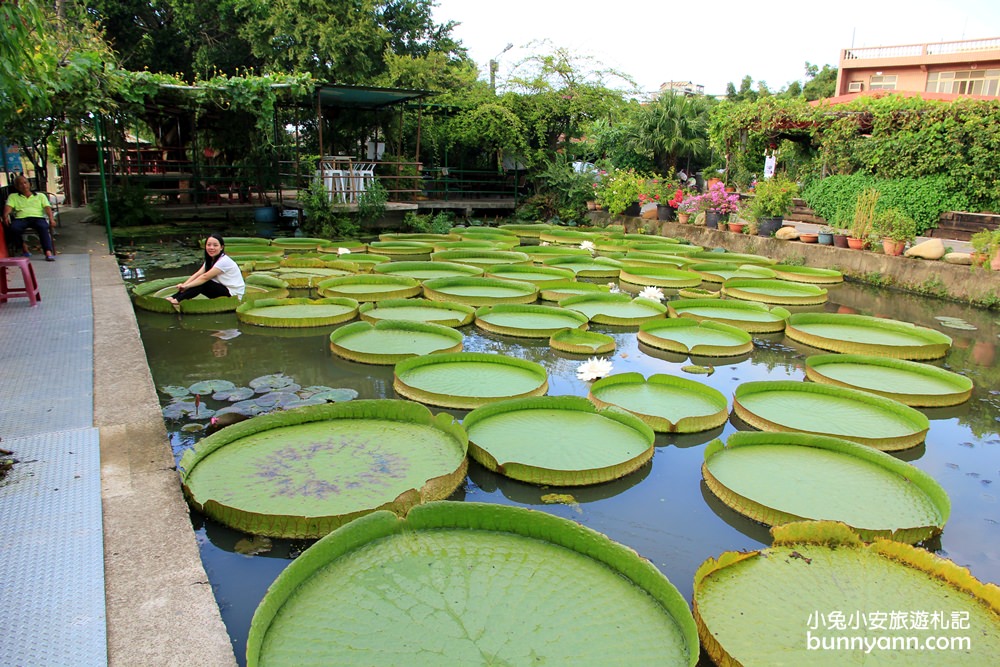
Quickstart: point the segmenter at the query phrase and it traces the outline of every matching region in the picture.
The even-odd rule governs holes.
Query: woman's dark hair
[[[223,238],[220,234],[214,233],[209,235],[208,239],[213,239],[217,240],[222,248],[222,250],[217,257],[211,257],[207,251],[207,238],[206,241],[206,248],[204,252],[204,267],[206,272],[213,267],[217,260],[225,254],[225,243]]]

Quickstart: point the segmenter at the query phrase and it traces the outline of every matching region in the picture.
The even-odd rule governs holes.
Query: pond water
[[[1000,373],[997,354],[1000,315],[955,304],[850,283],[832,287],[828,304],[812,309],[889,317],[937,329],[955,339],[950,353],[934,364],[970,377],[976,384],[971,400],[958,407],[922,410],[932,422],[925,444],[896,454],[932,475],[949,493],[953,511],[942,535],[924,546],[967,567],[981,580],[1000,583],[1000,436]],[[690,601],[693,575],[704,559],[728,550],[753,550],[771,543],[767,529],[727,508],[711,494],[700,477],[705,443],[743,427],[731,421],[714,431],[682,436],[657,435],[653,461],[622,480],[590,487],[542,488],[506,479],[470,461],[468,477],[451,499],[514,505],[544,510],[591,527],[628,546],[654,563]],[[155,386],[186,385],[205,379],[227,379],[241,386],[262,375],[283,372],[302,386],[318,385],[352,388],[363,398],[394,398],[391,366],[370,366],[341,359],[330,352],[328,336],[337,327],[291,330],[262,328],[239,323],[234,314],[180,317],[136,311]],[[245,645],[252,614],[270,583],[311,542],[274,539],[264,553],[245,555],[260,543],[194,512],[193,521],[201,555],[240,663],[245,662]],[[719,360],[679,357],[637,344],[635,329],[597,326],[590,329],[615,336],[614,373],[671,374],[691,378],[720,390],[729,400],[738,384],[758,380],[802,380],[804,357],[824,352],[786,340],[783,334],[755,336],[755,351],[741,358]],[[585,357],[552,351],[545,341],[494,336],[471,325],[463,328],[466,351],[491,352],[536,361],[548,369],[551,395],[587,395],[588,384],[576,379],[575,368]],[[176,458],[204,435],[180,430],[184,422],[166,422]],[[974,332],[942,327],[939,316],[959,317],[977,328]],[[552,493],[571,493],[578,505],[544,504],[540,497]],[[712,375],[689,375],[680,369],[692,363],[715,366]],[[450,411],[461,419],[466,412]]]

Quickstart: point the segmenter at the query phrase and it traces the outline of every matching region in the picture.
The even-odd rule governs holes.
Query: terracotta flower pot
[[[852,237],[848,237],[847,240],[849,248],[859,250],[864,248],[865,243],[864,239],[859,239]]]
[[[743,233],[746,223],[740,222],[729,222],[728,227],[729,231],[737,233]]]
[[[677,221],[682,224],[688,224],[691,214],[687,213],[677,212]]]
[[[818,234],[802,233],[799,236],[799,240],[804,243],[818,243]]]
[[[833,243],[834,247],[843,248],[848,248],[848,237],[844,234],[833,234]]]
[[[884,254],[891,256],[901,256],[904,250],[906,243],[905,241],[898,241],[887,238],[882,239]]]

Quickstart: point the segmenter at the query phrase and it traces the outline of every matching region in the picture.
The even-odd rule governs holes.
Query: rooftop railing
[[[944,55],[960,53],[1000,50],[1000,38],[986,39],[890,46],[844,49],[841,60],[881,59],[885,58],[914,57],[928,55]]]

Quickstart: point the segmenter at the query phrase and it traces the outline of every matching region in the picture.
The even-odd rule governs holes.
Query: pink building
[[[903,92],[932,93],[928,97],[951,99],[959,96],[1000,98],[1000,37],[984,39],[891,46],[854,48],[841,50],[836,91],[837,96],[880,90]]]

